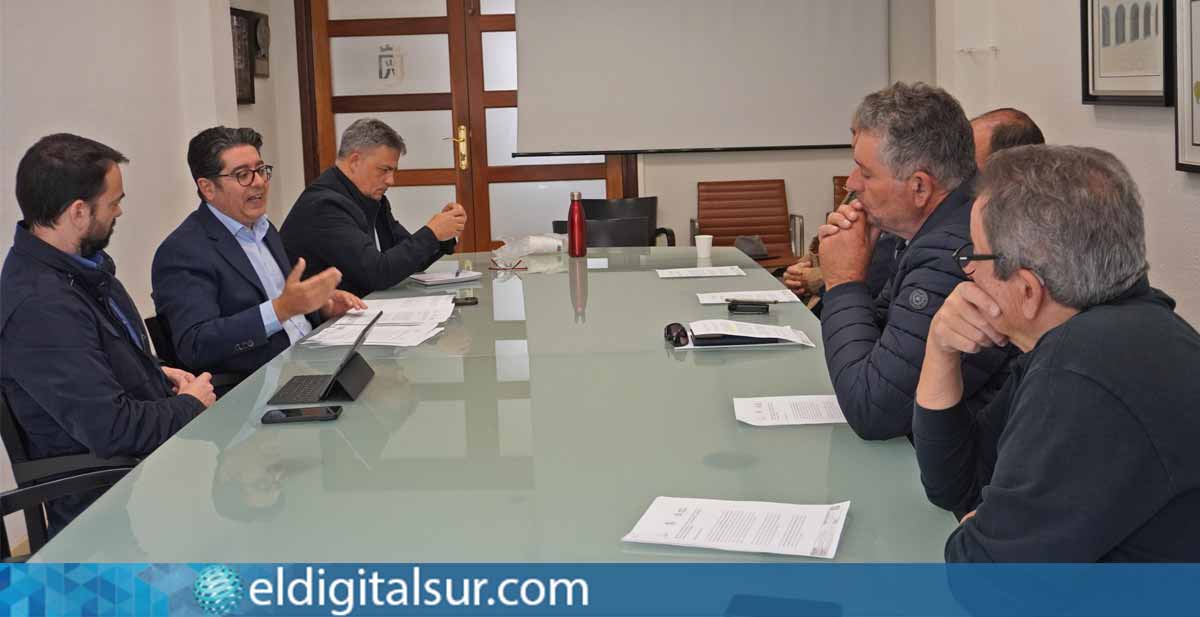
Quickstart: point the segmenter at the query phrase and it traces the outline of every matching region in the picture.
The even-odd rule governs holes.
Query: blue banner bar
[[[1200,565],[1017,565],[671,564],[0,564],[0,613],[15,615],[337,615],[487,615],[792,617],[796,616],[915,615],[1197,615]]]

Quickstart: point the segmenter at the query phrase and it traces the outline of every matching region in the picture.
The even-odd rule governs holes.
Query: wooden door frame
[[[400,100],[407,109],[452,109],[454,127],[465,123],[470,129],[471,158],[474,163],[469,173],[438,169],[415,175],[417,182],[401,182],[405,185],[456,184],[457,195],[473,195],[472,216],[464,233],[480,251],[491,247],[490,200],[486,190],[475,191],[491,182],[549,181],[605,179],[607,199],[638,196],[636,155],[606,155],[604,163],[587,164],[488,166],[486,150],[486,108],[517,106],[517,91],[483,91],[481,83],[477,89],[483,95],[471,97],[466,75],[483,75],[481,40],[482,32],[515,31],[515,15],[479,15],[479,0],[447,0],[447,17],[329,21],[327,0],[294,0],[304,173],[306,186],[333,163],[336,146],[334,113],[388,111]],[[448,34],[452,65],[467,66],[467,71],[452,72],[451,93],[332,97],[331,36],[376,36],[432,33]],[[451,26],[466,23],[465,30]]]

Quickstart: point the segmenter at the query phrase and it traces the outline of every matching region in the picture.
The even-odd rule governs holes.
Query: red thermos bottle
[[[582,257],[587,255],[586,224],[584,210],[582,205],[580,192],[571,192],[571,203],[567,220],[568,226],[568,251],[570,257]]]

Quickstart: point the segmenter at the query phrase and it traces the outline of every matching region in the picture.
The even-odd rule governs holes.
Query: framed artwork
[[[255,37],[255,22],[253,14],[247,11],[230,8],[231,20],[236,94],[237,104],[253,104],[255,100],[254,76],[255,68],[255,59],[253,38]]]
[[[1200,66],[1196,65],[1200,57],[1200,0],[1174,0],[1177,18],[1176,35],[1177,82],[1178,86],[1175,98],[1176,115],[1176,170],[1200,173]]]
[[[1172,106],[1175,99],[1175,12],[1177,0],[1081,0],[1081,54],[1082,104]]]
[[[269,57],[270,35],[269,16],[261,13],[252,13],[255,19],[254,36],[254,77],[269,77]]]

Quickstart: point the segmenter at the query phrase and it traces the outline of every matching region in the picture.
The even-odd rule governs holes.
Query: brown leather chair
[[[793,226],[798,223],[798,235],[803,236],[803,217],[788,213],[785,186],[783,179],[765,180],[698,182],[698,207],[697,218],[692,220],[692,245],[696,234],[712,234],[714,246],[732,246],[737,236],[760,236],[767,248],[768,257],[756,260],[763,268],[771,269],[789,266],[797,261],[792,242]]]

